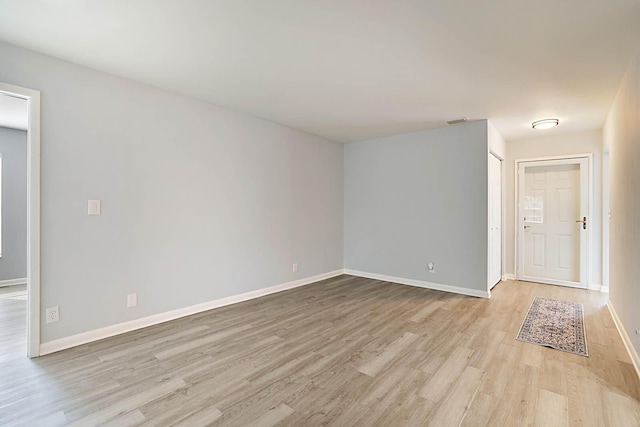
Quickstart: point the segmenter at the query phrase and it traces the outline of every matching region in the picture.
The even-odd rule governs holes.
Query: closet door
[[[490,153],[489,158],[489,274],[488,281],[490,289],[501,280],[502,274],[502,161]]]

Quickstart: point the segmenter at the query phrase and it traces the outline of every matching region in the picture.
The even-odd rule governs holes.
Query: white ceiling
[[[0,127],[4,127],[23,130],[27,130],[28,122],[28,104],[27,100],[13,97],[0,92]]]
[[[529,125],[533,120],[551,116],[561,118],[561,126],[549,132],[568,132],[601,128],[628,63],[640,37],[640,2],[636,0],[352,0],[180,0],[19,0],[0,0],[0,40],[194,97],[335,140],[347,142],[441,126],[443,121],[467,116],[473,119],[490,118],[507,140],[535,136]]]

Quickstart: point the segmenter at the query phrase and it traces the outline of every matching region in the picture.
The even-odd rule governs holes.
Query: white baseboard
[[[585,289],[578,284],[575,284],[570,282],[550,280],[551,279],[539,279],[536,283],[543,283],[561,286],[564,286]],[[603,292],[609,292],[609,288],[604,286],[600,284],[590,284],[586,289]],[[515,274],[503,274],[503,280],[517,280]]]
[[[132,331],[155,325],[205,311],[257,298],[286,290],[295,288],[344,274],[342,269],[270,287],[219,299],[150,316],[121,323],[63,338],[40,344],[40,356],[44,355]]]
[[[637,375],[640,379],[640,357],[633,345],[629,336],[626,331],[613,306],[610,300],[607,304],[613,320],[616,327],[628,353],[631,359]]]
[[[419,280],[409,279],[364,272],[353,270],[345,269],[343,273],[350,275],[384,281],[392,282],[400,284],[436,290],[484,298],[490,298],[491,295],[489,291],[485,291],[470,289],[459,287],[428,282]]]
[[[0,280],[0,287],[11,286],[16,285],[27,284],[27,278],[19,278],[17,279]]]

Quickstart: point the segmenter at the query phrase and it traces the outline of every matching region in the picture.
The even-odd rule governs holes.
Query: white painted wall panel
[[[359,271],[484,291],[487,291],[488,251],[488,165],[487,121],[479,121],[449,127],[349,144],[345,145],[345,268]],[[436,263],[435,273],[429,273],[427,267],[428,262]]]
[[[343,267],[343,145],[253,117],[15,47],[0,43],[0,81],[41,91],[42,104],[42,307],[60,306],[60,322],[41,325],[44,342],[119,323],[335,270]],[[87,216],[87,199],[102,199],[102,216]],[[138,292],[139,303],[135,309],[126,309],[126,294]],[[299,265],[298,273],[291,273],[294,261]]]

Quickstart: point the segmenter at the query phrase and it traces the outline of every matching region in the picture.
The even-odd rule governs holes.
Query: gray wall
[[[349,144],[345,146],[345,268],[360,271],[483,291],[487,289],[488,152],[486,120],[449,127]],[[432,260],[436,265],[436,273],[429,273],[426,266]]]
[[[609,249],[610,255],[609,274],[610,300],[635,348],[636,352],[640,353],[640,336],[634,333],[635,329],[640,327],[640,172],[640,52],[634,58],[627,71],[605,125],[604,132],[605,146],[610,152],[609,166],[610,198],[610,208],[611,212]]]
[[[0,127],[0,156],[2,160],[2,256],[0,260],[0,281],[14,279],[26,278],[27,254],[27,144],[26,131],[12,129]]]
[[[589,284],[596,287],[602,284],[602,162],[602,131],[588,131],[566,134],[550,134],[536,138],[509,141],[507,145],[506,178],[506,246],[507,250],[506,263],[506,274],[515,274],[515,205],[515,160],[551,156],[592,153],[593,157],[593,166],[592,216],[589,220],[589,226],[592,250],[590,259]]]
[[[39,90],[42,94],[42,308],[60,306],[60,322],[42,325],[42,342],[48,341],[127,321],[343,268],[343,145],[266,121],[5,44],[0,44],[0,81]],[[102,199],[102,216],[87,216],[87,199]],[[138,308],[126,309],[126,294],[138,291]],[[292,273],[293,262],[299,263],[299,272]]]

